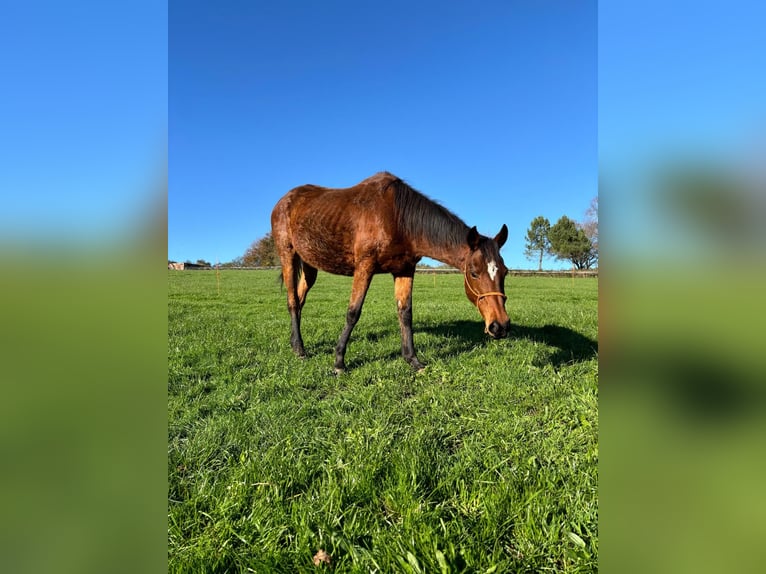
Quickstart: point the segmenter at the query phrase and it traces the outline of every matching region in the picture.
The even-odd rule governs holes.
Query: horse
[[[417,358],[412,331],[412,288],[417,263],[424,256],[452,265],[463,273],[466,297],[476,306],[484,321],[486,331],[494,340],[506,337],[511,327],[505,307],[504,281],[507,271],[499,250],[507,240],[508,230],[505,223],[493,239],[478,233],[476,226],[470,228],[455,214],[427,197],[391,173],[380,172],[349,188],[329,188],[308,184],[293,188],[276,203],[271,215],[272,235],[287,293],[287,306],[291,320],[291,348],[302,359],[306,354],[300,328],[302,311],[309,291],[316,281],[318,269],[334,274],[353,277],[345,324],[335,350],[334,373],[346,371],[345,355],[351,333],[359,319],[367,292],[374,274],[389,273],[394,277],[394,289],[401,335],[402,358],[416,371],[425,367]]]

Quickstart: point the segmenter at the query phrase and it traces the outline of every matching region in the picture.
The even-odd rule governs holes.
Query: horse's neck
[[[410,222],[408,229],[408,234],[418,257],[432,258],[460,269],[464,269],[466,258],[470,251],[467,241],[469,228],[455,216],[445,210],[437,209],[426,210],[428,214],[425,221]]]
[[[434,259],[452,266],[458,269],[464,270],[466,258],[470,250],[468,245],[442,245],[429,242],[425,242],[419,250],[424,256]]]

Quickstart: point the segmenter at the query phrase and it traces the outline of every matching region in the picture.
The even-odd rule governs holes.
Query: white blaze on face
[[[487,268],[490,278],[490,279],[494,281],[498,268],[494,260],[488,263]]]

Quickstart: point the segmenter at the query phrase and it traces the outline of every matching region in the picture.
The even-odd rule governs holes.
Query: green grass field
[[[513,327],[509,338],[495,342],[483,333],[482,319],[463,293],[462,275],[416,275],[413,299],[413,325],[418,356],[427,369],[415,374],[400,356],[400,338],[391,276],[375,276],[345,358],[350,371],[338,377],[332,375],[334,347],[344,323],[351,279],[321,273],[303,312],[303,336],[309,357],[302,361],[292,354],[285,294],[277,282],[277,271],[169,271],[168,482],[168,555],[170,572],[378,572],[382,573],[513,572],[593,572],[597,570],[598,354],[597,279],[507,277],[508,311]],[[330,564],[312,562],[320,548],[329,556]]]

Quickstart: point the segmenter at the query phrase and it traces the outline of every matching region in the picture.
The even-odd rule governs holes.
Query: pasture
[[[597,306],[598,278],[507,277],[506,284],[511,330],[508,339],[489,340],[477,310],[464,296],[463,275],[416,275],[413,293],[413,340],[426,369],[416,374],[403,359],[391,275],[375,276],[346,354],[348,373],[332,376],[334,347],[345,322],[351,279],[320,272],[303,311],[302,328],[308,358],[301,360],[291,351],[289,318],[277,271],[169,271],[168,328],[168,567],[171,572],[375,572],[436,573],[461,572],[595,572],[597,568],[598,360]]]

